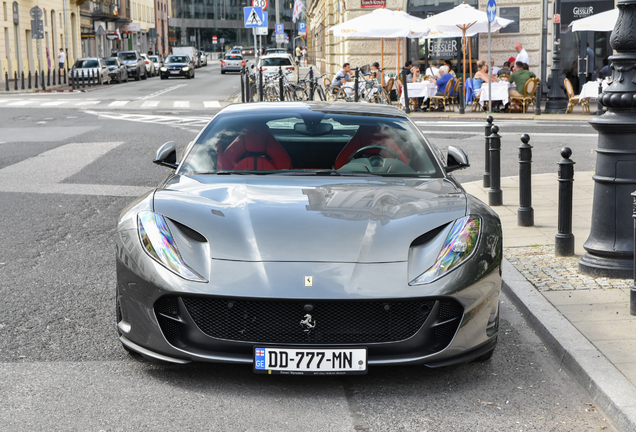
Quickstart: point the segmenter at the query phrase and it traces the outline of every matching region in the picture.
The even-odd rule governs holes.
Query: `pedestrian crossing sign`
[[[259,27],[262,26],[264,21],[262,8],[258,7],[244,7],[244,18],[245,28]]]

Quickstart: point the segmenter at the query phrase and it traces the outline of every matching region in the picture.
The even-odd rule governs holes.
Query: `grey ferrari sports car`
[[[502,232],[499,218],[487,205],[466,193],[450,172],[470,166],[461,149],[449,146],[446,157],[422,135],[405,113],[393,107],[367,104],[279,102],[231,105],[214,117],[178,159],[173,141],[159,148],[154,162],[173,170],[156,189],[136,200],[120,215],[116,237],[117,292],[116,297],[117,327],[122,345],[129,351],[151,359],[176,363],[196,361],[244,363],[259,373],[302,374],[360,374],[377,365],[419,364],[436,367],[490,358],[497,343],[501,278]]]

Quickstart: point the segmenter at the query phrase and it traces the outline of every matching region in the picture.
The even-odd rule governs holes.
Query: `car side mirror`
[[[251,66],[251,69],[254,69],[255,67],[255,66],[253,63]]]
[[[157,151],[155,159],[153,163],[164,166],[174,169],[178,168],[178,164],[176,162],[176,149],[174,141],[170,141],[162,145]]]
[[[447,156],[447,165],[445,168],[445,172],[450,172],[470,167],[469,161],[467,156],[460,148],[453,146],[449,146]]]

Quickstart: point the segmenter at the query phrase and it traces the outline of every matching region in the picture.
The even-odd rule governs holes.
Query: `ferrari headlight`
[[[186,66],[182,68],[183,71],[187,71],[190,69],[188,68],[190,67]]]
[[[477,216],[468,216],[463,218],[456,220],[433,266],[409,283],[409,285],[420,285],[430,283],[438,279],[461,265],[466,259],[470,257],[476,246],[479,238],[481,219]]]
[[[154,259],[160,263],[169,270],[182,277],[188,280],[200,282],[207,282],[207,280],[194,271],[184,262],[168,226],[163,216],[149,211],[143,211],[138,214],[138,227],[141,241],[146,252]]]

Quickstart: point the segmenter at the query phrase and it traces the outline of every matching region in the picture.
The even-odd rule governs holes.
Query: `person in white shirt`
[[[58,61],[59,69],[64,72],[65,68],[64,69],[65,63],[65,53],[63,49],[61,47],[58,56]]]
[[[520,42],[517,42],[515,46],[515,50],[516,50],[518,54],[516,60],[516,62],[520,62],[528,64],[530,63],[528,54],[527,53]]]
[[[494,58],[493,60],[491,57],[491,65],[492,73],[493,75],[497,75],[500,69],[502,68],[495,66]]]
[[[432,63],[428,69],[426,69],[426,71],[425,76],[429,76],[434,78],[436,80],[440,78],[439,69],[433,64]]]

